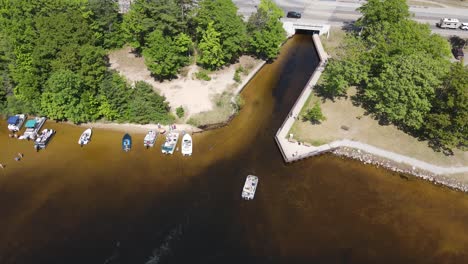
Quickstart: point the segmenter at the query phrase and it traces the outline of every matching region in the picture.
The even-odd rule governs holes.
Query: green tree
[[[99,93],[98,97],[100,102],[99,111],[100,115],[107,119],[112,121],[115,120],[123,121],[127,118],[126,116],[128,109],[128,103],[131,99],[132,91],[127,84],[125,79],[120,76],[117,72],[113,71],[108,74],[105,77],[99,88]]]
[[[180,107],[176,108],[176,113],[179,118],[181,118],[185,115],[185,111],[183,107],[182,106],[178,106]]]
[[[313,107],[307,110],[305,114],[304,113],[303,118],[313,123],[319,123],[326,120],[326,117],[323,115],[319,101],[315,102]]]
[[[276,58],[279,52],[281,43],[286,40],[286,33],[283,27],[282,23],[279,19],[283,16],[283,11],[271,0],[261,0],[261,1],[256,13],[250,16],[247,26],[247,29],[249,33],[249,50],[261,58],[270,60]]]
[[[356,25],[364,27],[373,26],[377,24],[386,23],[395,24],[402,20],[410,18],[409,8],[405,0],[368,0],[367,2],[357,9],[362,13],[363,16],[357,20]]]
[[[246,26],[241,16],[237,15],[237,8],[231,0],[203,0],[199,2],[198,7],[195,11],[194,22],[197,29],[196,35],[199,42],[203,42],[205,32],[207,32],[209,27],[213,27],[215,31],[219,33],[218,37],[221,48],[217,56],[220,56],[219,61],[223,65],[237,60],[245,48],[247,41]]]
[[[124,43],[123,33],[121,27],[122,21],[122,17],[119,13],[118,2],[117,0],[88,0],[87,7],[83,15],[87,20],[94,34],[93,35],[95,41],[93,44],[107,49],[122,46]]]
[[[173,39],[170,37],[164,37],[162,31],[156,30],[150,34],[147,40],[147,47],[143,51],[143,55],[145,58],[145,62],[152,74],[159,79],[171,78],[176,76],[179,70],[189,62],[188,56],[192,46],[192,43],[189,37],[182,32]]]
[[[221,33],[217,32],[213,26],[213,22],[208,25],[207,29],[203,32],[201,42],[197,45],[200,52],[200,57],[198,61],[203,67],[214,70],[220,67],[226,63],[223,59],[223,54],[222,47],[220,43],[220,38]]]
[[[43,114],[54,120],[69,120],[76,122],[85,121],[80,119],[80,107],[80,100],[82,89],[82,85],[78,75],[68,70],[61,70],[52,74],[47,83],[41,99],[41,105]]]
[[[162,31],[164,36],[174,37],[180,33],[187,31],[187,23],[181,4],[180,6],[176,0],[160,0],[156,1],[136,0],[132,4],[128,13],[124,15],[124,18],[122,27],[129,41],[131,46],[140,53],[147,42],[146,38],[150,35],[150,33],[156,30]]]
[[[440,85],[442,77],[445,75],[446,71],[445,65],[433,60],[423,53],[417,53],[407,56],[398,56],[394,57],[392,62],[383,66],[383,71],[378,77],[371,77],[363,95],[366,101],[371,105],[373,112],[384,120],[414,130],[420,129],[424,122],[425,117],[432,107],[431,103],[434,96],[434,89]]]
[[[135,87],[133,93],[133,97],[129,104],[128,115],[128,121],[142,124],[151,123],[168,123],[174,120],[174,118],[169,112],[169,106],[164,97],[154,92],[151,85],[142,81],[140,81],[135,84]]]
[[[436,96],[433,102],[433,107],[425,124],[426,134],[434,147],[449,149],[457,147],[463,149],[468,148],[468,68],[464,68],[462,63],[454,63],[442,86],[436,90]]]

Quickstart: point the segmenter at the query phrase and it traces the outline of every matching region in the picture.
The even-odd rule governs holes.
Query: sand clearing
[[[262,62],[247,56],[241,56],[240,62],[224,68],[208,75],[213,79],[209,81],[198,80],[192,75],[200,70],[199,66],[193,65],[189,66],[187,77],[179,76],[179,78],[169,81],[160,82],[154,79],[144,63],[144,58],[135,56],[130,47],[125,48],[111,52],[109,55],[110,67],[126,77],[129,82],[133,83],[137,81],[145,81],[151,84],[155,90],[166,97],[170,105],[173,113],[178,106],[183,106],[187,117],[193,114],[213,110],[213,104],[211,100],[215,94],[220,94],[229,87],[236,85],[233,78],[236,67],[242,64],[244,68],[249,64],[254,66]]]

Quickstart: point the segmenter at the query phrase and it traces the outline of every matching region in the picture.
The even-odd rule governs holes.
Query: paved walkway
[[[313,74],[294,105],[290,113],[276,134],[275,139],[286,162],[291,162],[309,157],[333,150],[342,147],[348,147],[361,150],[367,153],[397,162],[406,164],[416,168],[421,169],[435,174],[442,175],[468,173],[468,167],[442,167],[431,164],[406,156],[382,149],[378,148],[374,146],[359,142],[345,139],[336,141],[323,145],[317,147],[313,146],[309,146],[296,142],[292,142],[288,140],[289,136],[287,134],[298,117],[303,106],[309,97],[323,70],[328,56],[324,50],[318,35],[313,35],[313,40],[321,61],[319,65]]]

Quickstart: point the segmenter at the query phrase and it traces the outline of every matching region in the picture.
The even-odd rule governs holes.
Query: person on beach
[[[0,163],[0,168],[2,169],[6,168],[4,167],[6,166]]]
[[[25,157],[24,156],[24,154],[22,153],[18,153],[18,156],[21,158]]]

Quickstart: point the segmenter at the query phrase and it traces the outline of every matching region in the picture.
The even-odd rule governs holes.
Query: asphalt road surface
[[[355,10],[366,1],[354,0],[342,0],[338,1],[334,0],[274,0],[285,12],[290,11],[299,11],[302,15],[302,20],[317,23],[323,23],[335,26],[342,26],[351,23],[360,17],[360,13]],[[439,29],[434,24],[444,17],[453,18],[457,18],[462,22],[468,22],[468,9],[460,8],[410,7],[410,12],[414,15],[414,19],[419,22],[429,24],[433,32],[446,36],[458,35],[463,38],[468,38],[468,31],[448,29]],[[261,0],[232,0],[239,7],[239,13],[247,17],[256,11],[256,6]]]

